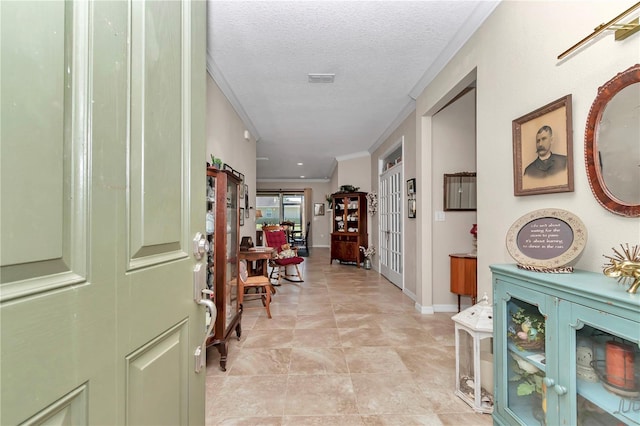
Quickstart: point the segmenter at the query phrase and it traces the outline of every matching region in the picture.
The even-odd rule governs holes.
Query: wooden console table
[[[458,312],[460,312],[460,300],[461,296],[467,296],[471,297],[472,305],[476,303],[477,295],[477,259],[475,255],[465,254],[450,254],[450,291],[458,295]]]

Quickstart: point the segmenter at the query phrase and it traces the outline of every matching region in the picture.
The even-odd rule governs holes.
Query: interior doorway
[[[380,160],[379,191],[379,251],[380,273],[397,287],[403,290],[403,235],[402,210],[403,168],[402,164],[403,140]]]

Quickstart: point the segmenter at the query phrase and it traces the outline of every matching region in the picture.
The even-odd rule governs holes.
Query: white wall
[[[351,185],[355,187],[359,187],[358,191],[365,192],[369,192],[371,189],[370,177],[372,172],[369,155],[363,155],[358,157],[349,159],[339,160],[336,169],[338,171],[337,178],[337,183],[338,187],[345,185]]]
[[[588,243],[576,268],[599,272],[603,263],[603,255],[622,242],[637,243],[640,238],[640,219],[623,217],[610,213],[599,205],[591,192],[585,171],[583,137],[587,115],[599,87],[619,72],[640,61],[640,34],[617,43],[610,32],[606,32],[563,61],[555,59],[559,54],[591,32],[595,26],[614,17],[633,4],[635,0],[623,1],[594,1],[566,2],[550,1],[524,2],[506,1],[501,3],[483,25],[418,97],[415,110],[418,116],[417,131],[420,141],[418,148],[420,176],[430,184],[417,187],[424,204],[418,206],[433,211],[432,200],[428,198],[432,180],[433,142],[431,115],[446,101],[457,84],[477,68],[477,96],[478,250],[478,292],[491,294],[491,278],[489,265],[495,263],[515,263],[505,248],[505,236],[511,224],[524,214],[540,208],[558,208],[568,210],[579,216],[589,230]],[[573,124],[574,192],[517,197],[513,196],[512,120],[568,94],[573,95]],[[422,286],[418,289],[419,303],[425,306],[432,302],[433,279],[429,265],[423,269],[422,262],[416,265]],[[432,225],[423,217],[419,231],[423,240],[418,246],[419,256],[431,256]]]
[[[434,161],[432,165],[433,178],[431,191],[434,211],[444,211],[444,173],[476,172],[476,151],[475,90],[472,90],[433,116],[432,122],[433,154]],[[444,221],[432,221],[434,242],[432,249],[433,257],[432,271],[433,283],[433,302],[435,311],[457,311],[457,296],[450,292],[450,253],[469,253],[473,250],[472,236],[469,232],[476,220],[476,211],[446,211]],[[467,298],[462,302],[469,304],[471,299]]]
[[[210,161],[210,154],[220,158],[238,171],[245,175],[245,182],[249,188],[249,197],[250,217],[245,219],[244,224],[240,229],[241,236],[251,236],[255,241],[255,204],[256,182],[256,142],[252,135],[249,141],[245,140],[244,135],[246,128],[238,115],[209,74],[207,74],[207,115],[206,119],[207,155],[206,161]]]

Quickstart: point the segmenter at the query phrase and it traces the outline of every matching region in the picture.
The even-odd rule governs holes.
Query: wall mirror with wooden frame
[[[588,179],[594,196],[603,207],[616,214],[629,217],[640,217],[640,151],[640,80],[640,64],[637,64],[615,76],[600,88],[591,108],[587,121],[585,135],[585,153]]]
[[[476,172],[458,172],[460,173],[444,174],[444,211],[475,211],[477,199],[476,196]]]

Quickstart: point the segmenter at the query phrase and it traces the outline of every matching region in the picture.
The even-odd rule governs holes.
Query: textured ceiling
[[[256,161],[258,180],[323,179],[329,178],[338,159],[354,157],[374,150],[414,108],[414,99],[493,10],[498,1],[216,1],[208,0],[208,69],[257,141],[257,156],[269,159]],[[334,84],[308,83],[308,73],[334,73]]]

